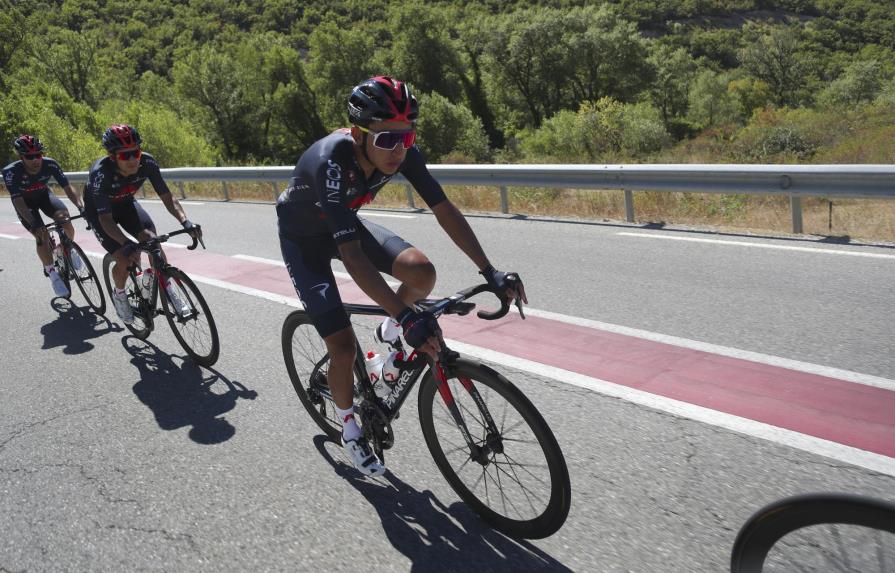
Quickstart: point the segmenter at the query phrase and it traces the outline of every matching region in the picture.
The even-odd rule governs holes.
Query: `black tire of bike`
[[[125,327],[136,337],[141,340],[146,340],[149,336],[154,328],[154,324],[151,312],[148,310],[155,307],[154,300],[151,302],[140,297],[144,310],[139,312],[135,309],[134,314],[143,322],[143,326],[132,324],[125,324]],[[113,295],[113,289],[111,273],[111,268],[114,263],[114,258],[109,254],[105,254],[103,261],[103,275],[107,293],[111,302]],[[131,289],[137,289],[136,274],[131,269],[128,273],[127,281],[129,281]],[[124,290],[128,291],[128,286],[126,281]]]
[[[88,293],[78,272],[71,263],[71,256],[69,253],[67,263],[72,270],[72,273],[80,291],[90,307],[100,315],[104,315],[106,308],[106,304],[102,285],[89,259],[79,245],[72,241],[70,244],[70,251],[75,251],[86,269],[90,277],[95,284],[99,300],[98,302],[94,301]]]
[[[183,271],[175,267],[168,267],[163,271],[166,276],[166,280],[179,282],[189,293],[190,298],[199,304],[202,314],[207,320],[211,338],[211,344],[207,353],[200,354],[190,346],[178,329],[173,306],[169,300],[167,292],[163,289],[157,289],[169,325],[181,346],[194,361],[201,366],[210,367],[215,364],[219,357],[220,351],[220,343],[219,336],[215,321],[206,301],[196,285]]]
[[[281,342],[285,364],[294,389],[304,407],[314,421],[330,440],[340,443],[341,435],[341,430],[333,426],[327,418],[320,413],[307,392],[307,381],[301,379],[295,365],[292,342],[295,331],[302,325],[306,325],[310,328],[314,328],[310,318],[303,310],[297,310],[287,315],[282,328]],[[325,350],[325,344],[321,339],[321,344]],[[320,359],[325,358],[321,355]]]
[[[777,541],[796,530],[815,525],[830,524],[854,525],[886,531],[895,535],[895,503],[858,495],[834,493],[813,493],[784,498],[764,507],[751,516],[739,531],[731,553],[731,573],[759,573],[763,570],[765,559]]]
[[[552,535],[563,525],[569,513],[571,501],[571,486],[567,466],[561,450],[552,432],[546,422],[526,396],[501,374],[477,362],[461,358],[446,366],[445,373],[448,380],[460,376],[469,378],[478,384],[486,385],[513,406],[526,422],[542,448],[551,478],[551,493],[547,506],[542,514],[530,520],[514,520],[495,512],[470,491],[454,471],[442,449],[435,430],[433,416],[433,402],[440,397],[437,390],[438,385],[431,369],[427,372],[420,386],[418,403],[420,424],[428,449],[441,473],[458,495],[493,528],[514,538],[540,539]]]

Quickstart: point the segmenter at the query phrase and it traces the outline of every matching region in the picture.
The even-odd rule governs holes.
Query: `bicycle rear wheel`
[[[330,439],[336,442],[340,441],[342,430],[342,423],[337,414],[327,380],[330,361],[325,343],[314,327],[309,316],[302,310],[297,310],[288,315],[283,324],[281,339],[284,359],[290,379],[299,398],[313,420]],[[355,380],[359,380],[359,374],[355,371]]]
[[[130,269],[126,278],[124,289],[129,303],[133,311],[134,317],[134,323],[124,325],[134,336],[142,340],[146,340],[152,332],[154,325],[152,314],[155,306],[155,292],[151,294],[150,301],[144,298],[137,284],[135,271]],[[114,259],[110,254],[106,254],[103,260],[103,275],[108,295],[113,298],[114,289],[111,273],[111,268],[115,263]]]
[[[731,573],[745,573],[804,571],[852,571],[864,573],[895,571],[895,504],[881,500],[857,495],[821,493],[801,495],[779,500],[759,510],[743,525],[735,541],[731,557]]]
[[[78,244],[72,241],[69,249],[68,262],[71,273],[81,292],[90,307],[99,314],[104,314],[106,309],[105,298],[103,294],[103,290],[98,277],[90,261]],[[71,261],[71,254],[73,251],[80,260],[81,265],[78,269]]]
[[[193,281],[181,270],[174,267],[169,267],[163,271],[168,285],[172,287],[184,306],[183,312],[178,313],[166,289],[159,289],[165,315],[176,338],[183,348],[194,361],[203,366],[210,367],[218,361],[220,350],[219,336],[213,316],[203,296]]]
[[[476,448],[471,450],[447,405],[432,371],[427,372],[419,393],[419,417],[425,440],[437,466],[457,494],[494,528],[513,537],[536,539],[552,535],[564,524],[570,508],[571,489],[568,471],[560,448],[547,424],[525,395],[500,374],[481,364],[461,358],[444,366],[448,386]],[[489,415],[498,432],[490,431]]]

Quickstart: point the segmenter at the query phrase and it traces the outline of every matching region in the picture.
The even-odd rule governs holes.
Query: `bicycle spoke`
[[[498,466],[494,466],[497,470],[498,480],[501,472],[502,472],[518,484],[525,497],[528,502],[533,514],[537,515],[539,511],[535,507],[530,498],[528,494],[528,490],[518,480],[505,471]],[[520,517],[524,514],[516,508],[515,504],[510,501],[511,504],[516,511],[516,512]],[[541,502],[543,500],[537,499]],[[532,495],[534,495],[532,491]]]
[[[510,463],[510,464],[515,466],[520,467],[528,473],[535,479],[548,486],[550,484],[546,482],[529,470],[527,470],[525,465],[515,461],[512,457],[505,453],[504,452],[504,456]]]

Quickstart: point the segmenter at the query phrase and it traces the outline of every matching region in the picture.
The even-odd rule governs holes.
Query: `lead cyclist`
[[[390,315],[377,330],[377,338],[392,344],[402,333],[405,342],[419,352],[435,357],[439,350],[437,321],[431,314],[414,309],[413,302],[425,298],[435,286],[436,270],[427,257],[418,249],[384,227],[358,216],[357,210],[374,199],[379,190],[397,173],[402,173],[426,203],[445,232],[477,267],[489,285],[511,301],[518,299],[527,304],[524,287],[517,274],[498,271],[489,260],[468,223],[427,169],[423,154],[415,144],[418,103],[406,83],[384,76],[374,76],[354,87],[348,101],[349,128],[338,130],[312,144],[299,158],[289,182],[277,201],[278,231],[283,259],[300,299],[329,353],[330,365],[327,378],[339,417],[343,422],[342,443],[354,466],[365,475],[382,475],[386,470],[365,439],[353,413],[353,366],[356,355],[355,335],[343,306],[331,266],[332,259],[339,258],[357,285]],[[379,273],[389,274],[402,282],[394,292]]]

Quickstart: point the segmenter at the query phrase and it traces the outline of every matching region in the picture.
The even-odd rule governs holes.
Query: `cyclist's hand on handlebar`
[[[513,272],[506,273],[497,270],[490,265],[480,272],[484,277],[489,286],[494,289],[495,293],[499,295],[503,293],[511,304],[515,299],[518,305],[520,302],[528,304],[523,282],[517,273]]]
[[[134,264],[139,264],[140,260],[140,251],[137,244],[132,241],[127,241],[119,250],[123,257],[127,259],[129,263]]]
[[[195,224],[187,218],[182,224],[183,228],[189,231],[190,236],[198,238],[202,238],[202,231],[200,226]]]
[[[418,352],[428,354],[436,359],[441,345],[438,337],[439,327],[435,318],[431,313],[425,311],[419,312],[408,307],[395,318],[402,326],[405,341]]]

